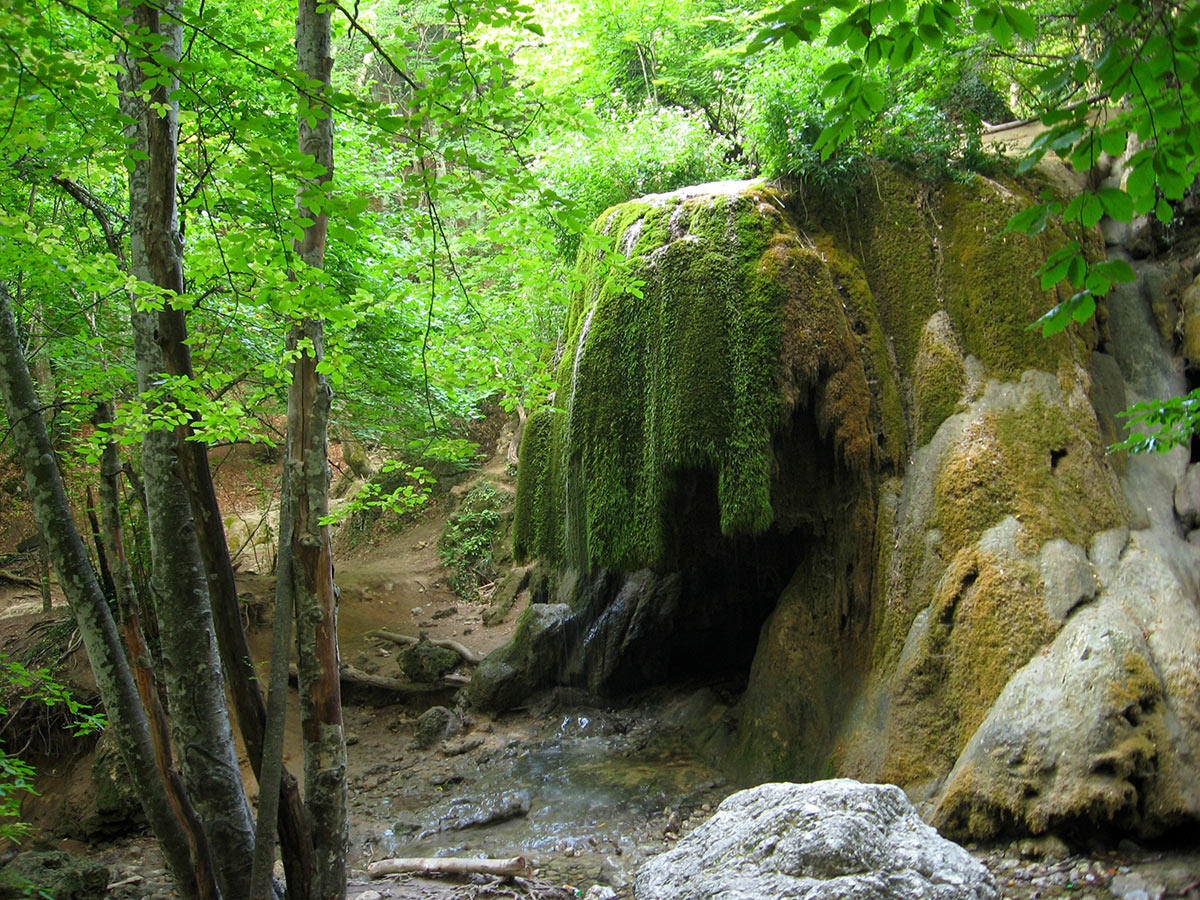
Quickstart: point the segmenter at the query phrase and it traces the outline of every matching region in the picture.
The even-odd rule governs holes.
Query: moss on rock
[[[1094,414],[1089,407],[1076,410],[1036,393],[1025,403],[999,406],[973,421],[956,443],[936,477],[936,524],[950,553],[968,545],[1008,514],[1022,523],[1034,547],[1055,536],[1084,546],[1093,534],[1125,523],[1124,497],[1110,468],[1106,465]]]
[[[925,445],[941,423],[959,407],[966,382],[966,372],[963,356],[948,314],[939,311],[931,317],[924,327],[914,366],[913,379],[913,405],[917,445]]]
[[[1029,325],[1070,294],[1065,287],[1043,292],[1034,275],[1048,255],[1066,244],[1060,229],[1050,228],[1034,239],[1005,230],[1010,217],[1033,203],[1033,197],[1019,185],[978,177],[970,183],[950,185],[945,191],[940,204],[944,225],[944,270],[946,309],[961,332],[965,351],[980,359],[994,378],[1015,378],[1028,369],[1056,370],[1063,358],[1082,354],[1082,345],[1070,330],[1048,339]]]
[[[927,625],[919,634],[918,642],[897,673],[889,732],[889,753],[883,774],[884,779],[905,785],[928,781],[947,771],[1013,673],[1055,632],[1045,611],[1036,568],[1021,560],[999,556],[971,546],[955,555],[938,586],[929,610]]]
[[[801,241],[771,190],[750,184],[712,194],[697,192],[660,196],[614,208],[599,219],[596,228],[609,236],[609,252],[584,247],[579,263],[583,278],[567,318],[566,348],[558,370],[558,411],[544,411],[530,419],[522,449],[515,532],[517,558],[538,557],[584,567],[601,565],[626,571],[670,562],[670,502],[680,473],[699,469],[715,473],[723,535],[763,533],[775,519],[771,493],[772,435],[796,408],[812,408],[822,437],[830,440],[846,465],[865,472],[876,455],[871,394],[859,348],[833,274],[817,250]]]

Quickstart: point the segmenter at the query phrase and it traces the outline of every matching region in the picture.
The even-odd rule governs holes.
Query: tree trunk
[[[0,390],[26,479],[35,519],[79,628],[120,753],[134,783],[149,822],[159,842],[180,894],[188,900],[215,896],[215,889],[202,889],[193,870],[187,836],[173,812],[157,772],[146,718],[114,623],[70,511],[46,427],[42,419],[5,290],[0,285]]]
[[[119,508],[121,463],[115,442],[108,441],[101,456],[99,496],[102,540],[112,564],[115,594],[121,630],[132,666],[139,696],[148,721],[156,766],[170,806],[186,835],[202,897],[218,897],[211,851],[202,821],[187,796],[182,779],[174,762],[166,713],[163,708],[150,654],[140,623],[139,604],[124,548],[123,530]],[[108,404],[99,404],[92,421],[99,427],[111,424],[112,418]]]
[[[288,434],[285,457],[287,492],[282,499],[289,528],[280,538],[290,546],[290,576],[297,617],[297,641],[307,806],[311,817],[317,870],[313,896],[318,900],[344,900],[346,893],[345,857],[348,844],[346,756],[342,721],[336,624],[336,595],[328,527],[320,522],[328,511],[329,472],[327,443],[331,390],[318,369],[323,355],[323,323],[314,317],[293,324],[287,345],[296,354],[288,398]],[[318,91],[302,90],[299,97],[299,150],[313,157],[324,170],[314,184],[302,185],[296,202],[303,215],[313,221],[295,248],[304,266],[322,269],[327,235],[327,213],[306,207],[305,189],[330,182],[333,170],[333,134],[331,113],[319,95],[329,87],[332,64],[330,11],[318,0],[299,0],[296,37],[298,68]]]
[[[247,754],[256,779],[262,779],[267,712],[242,620],[234,572],[214,485],[205,442],[195,440],[190,421],[176,427],[176,451],[195,526],[198,546],[206,575],[220,656]],[[315,867],[312,838],[296,778],[284,767],[278,779],[279,802],[270,805],[278,814],[278,825],[289,900],[310,900]],[[158,312],[158,341],[167,372],[173,376],[192,379],[193,371],[184,312],[167,307]]]
[[[52,597],[50,583],[50,559],[48,550],[44,540],[39,540],[38,544],[39,566],[39,582],[42,601],[42,613],[50,613],[52,609]]]
[[[260,793],[250,900],[269,900],[275,844],[273,826],[277,817],[281,782],[284,774],[283,757],[286,723],[291,626],[295,608],[292,592],[290,545],[285,542],[281,545],[277,569],[266,728],[262,752],[262,771],[259,777]],[[280,533],[285,534],[291,531],[285,508],[280,521]],[[281,493],[287,494],[290,489],[285,469]],[[311,872],[305,888],[311,889]]]
[[[217,881],[225,900],[245,900],[248,896],[253,844],[253,823],[240,775],[226,704],[206,574],[200,554],[188,495],[180,478],[176,435],[173,428],[163,427],[147,432],[141,448],[151,550],[151,581],[164,663],[164,682],[172,715],[172,733],[187,793],[203,818],[215,861]],[[136,278],[166,291],[166,302],[183,291],[181,248],[176,207],[177,105],[170,100],[175,78],[159,76],[147,99],[140,96],[145,74],[160,72],[155,57],[180,58],[181,30],[174,16],[178,0],[172,0],[165,13],[144,3],[134,6],[129,20],[148,37],[126,57],[127,86],[121,99],[136,128],[135,145],[146,157],[136,161],[130,176],[131,272]],[[139,388],[147,399],[160,392],[167,368],[161,349],[159,313],[133,305],[132,316]],[[171,398],[159,396],[151,408],[175,415]]]

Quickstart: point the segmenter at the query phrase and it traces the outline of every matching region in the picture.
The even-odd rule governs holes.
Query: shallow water
[[[455,763],[450,777],[463,777],[460,783],[447,784],[433,804],[413,804],[424,785],[416,785],[387,805],[395,820],[380,836],[378,848],[382,855],[412,857],[457,855],[524,856],[540,865],[552,857],[604,854],[628,855],[654,831],[660,840],[675,818],[722,797],[725,780],[678,739],[657,736],[651,722],[626,732],[603,717],[580,715],[564,717],[555,731],[538,740],[510,746],[495,756]],[[507,819],[478,825],[494,814]],[[433,776],[431,782],[448,776]]]

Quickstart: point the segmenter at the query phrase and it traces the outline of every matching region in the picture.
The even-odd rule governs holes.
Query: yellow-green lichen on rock
[[[1070,294],[1066,287],[1043,292],[1035,276],[1043,260],[1066,243],[1059,229],[1048,229],[1034,239],[1006,230],[1009,218],[1034,202],[1031,194],[1018,184],[977,177],[969,183],[946,186],[939,206],[946,309],[961,334],[964,350],[982,361],[990,377],[1014,379],[1030,368],[1055,372],[1064,359],[1083,356],[1081,342],[1071,331],[1047,339],[1029,325]]]
[[[946,313],[964,354],[981,360],[989,377],[1015,378],[1028,368],[1055,371],[1064,358],[1082,357],[1083,348],[1078,336],[1065,333],[1048,340],[1027,326],[1066,297],[1057,291],[1042,291],[1034,275],[1043,259],[1067,241],[1060,228],[1052,227],[1035,238],[1006,231],[1008,218],[1035,202],[1034,193],[1015,181],[990,179],[978,176],[966,183],[933,186],[881,164],[862,183],[855,218],[844,221],[846,248],[861,257],[885,332],[892,343],[902,376],[912,379],[926,324],[938,313]],[[838,236],[838,221],[825,212],[825,227]]]
[[[951,552],[965,546],[1007,515],[1014,515],[1037,546],[1055,536],[1083,545],[1096,533],[1125,523],[1126,515],[1122,491],[1105,459],[1095,414],[1089,404],[1071,405],[1035,391],[1020,403],[999,402],[979,415],[961,435],[936,476],[936,525]]]
[[[942,421],[958,409],[967,383],[967,377],[963,355],[949,317],[944,311],[938,311],[926,322],[919,344],[913,372],[913,413],[918,446],[926,444]]]
[[[1194,822],[1200,814],[1200,780],[1196,773],[1200,744],[1196,709],[1200,707],[1200,683],[1195,662],[1200,658],[1200,611],[1195,602],[1200,565],[1193,548],[1169,530],[1118,528],[1095,536],[1088,552],[1100,583],[1097,597],[1077,608],[1050,642],[1010,679],[959,757],[934,802],[932,822],[947,834],[982,838],[1052,832],[1067,838],[1126,833],[1152,839]]]
[[[1105,457],[1084,380],[1066,386],[1051,373],[1029,372],[1016,383],[990,382],[980,397],[946,419],[918,454],[905,480],[891,533],[877,538],[892,545],[881,564],[889,568],[877,593],[882,612],[875,635],[871,676],[851,716],[839,770],[858,778],[891,780],[921,793],[951,767],[1009,680],[1055,633],[1059,624],[1048,616],[1036,556],[1044,541],[1061,537],[1083,546],[1096,533],[1124,524],[1128,519],[1121,488]]]

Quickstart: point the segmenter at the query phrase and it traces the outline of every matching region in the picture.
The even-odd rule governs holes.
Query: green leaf
[[[1004,15],[999,15],[991,25],[990,32],[993,38],[999,45],[1006,46],[1010,44],[1012,39],[1012,25]]]
[[[833,47],[845,44],[850,36],[852,27],[852,23],[850,19],[846,18],[832,28],[829,33],[826,40],[827,46]]]
[[[1128,262],[1115,258],[1094,263],[1092,268],[1101,273],[1113,283],[1129,283],[1136,280],[1136,275]]]
[[[1165,197],[1159,199],[1155,207],[1155,214],[1159,221],[1164,224],[1168,224],[1173,218],[1173,210],[1171,205]]]
[[[1071,242],[1066,246],[1048,257],[1041,271],[1041,284],[1042,290],[1048,290],[1065,277],[1073,260],[1079,258],[1079,243]]]
[[[1083,291],[1073,296],[1068,302],[1071,318],[1080,323],[1085,322],[1094,315],[1096,308],[1095,299],[1089,291]]]
[[[1097,193],[1104,209],[1104,213],[1114,220],[1122,222],[1130,222],[1133,217],[1133,202],[1126,192],[1114,188],[1103,188]]]
[[[1078,194],[1071,199],[1063,213],[1062,218],[1064,222],[1073,222],[1079,220],[1082,212],[1084,201],[1084,194]]]
[[[1026,12],[1018,7],[1005,4],[1001,4],[1001,9],[1003,16],[1011,26],[1013,31],[1024,40],[1032,41],[1036,35],[1037,29],[1034,19]]]
[[[1081,253],[1072,257],[1069,262],[1067,272],[1067,279],[1072,286],[1078,290],[1083,287],[1087,271],[1087,262]]]
[[[976,31],[981,33],[990,32],[995,22],[1000,15],[999,10],[991,6],[981,6],[977,11],[974,17],[973,24]]]
[[[1042,232],[1048,223],[1050,203],[1040,203],[1012,216],[1006,226],[1005,231],[1015,231],[1030,235],[1034,235]]]
[[[941,47],[943,42],[943,34],[935,25],[927,24],[922,24],[918,26],[918,33],[923,43],[927,46],[933,48]]]
[[[1128,133],[1122,129],[1118,128],[1113,128],[1103,133],[1100,140],[1103,151],[1113,156],[1120,156],[1125,150],[1128,139]]]
[[[1104,213],[1104,207],[1102,202],[1099,197],[1091,193],[1085,193],[1080,216],[1080,220],[1085,227],[1091,228],[1098,224]]]

